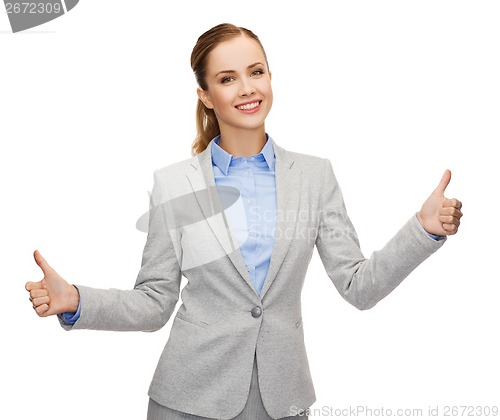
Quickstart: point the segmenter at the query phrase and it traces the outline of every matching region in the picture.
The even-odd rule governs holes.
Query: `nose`
[[[241,80],[239,96],[251,96],[256,90],[252,82],[249,78],[242,78]]]

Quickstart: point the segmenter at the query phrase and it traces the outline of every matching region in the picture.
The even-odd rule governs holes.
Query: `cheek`
[[[263,93],[265,96],[268,106],[268,110],[270,110],[272,106],[273,102],[273,94],[271,86],[269,85],[268,89],[264,92]]]
[[[226,107],[231,105],[233,100],[234,96],[230,91],[230,89],[225,89],[223,90],[214,92],[214,94],[212,94],[212,101],[213,105],[217,108]]]
[[[273,95],[271,84],[269,80],[265,80],[267,81],[263,81],[259,88],[259,91],[264,95],[265,95],[268,100],[272,101]]]
[[[272,103],[273,98],[273,94],[271,86],[269,84],[269,90],[267,94],[267,96],[270,102]]]

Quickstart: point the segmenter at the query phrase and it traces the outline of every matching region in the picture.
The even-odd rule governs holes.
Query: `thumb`
[[[451,171],[448,169],[446,169],[441,179],[439,184],[435,190],[434,192],[437,193],[444,195],[445,190],[449,183],[451,179]]]
[[[48,272],[52,270],[52,269],[46,261],[41,255],[39,251],[35,249],[34,253],[34,257],[37,264],[42,270],[45,276]]]

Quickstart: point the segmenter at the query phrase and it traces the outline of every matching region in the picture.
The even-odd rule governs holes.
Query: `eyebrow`
[[[236,71],[234,70],[225,70],[218,72],[215,76],[216,78],[219,74],[226,73],[236,73]],[[258,65],[260,65],[264,66],[265,65],[261,62],[257,62],[248,66],[247,65],[247,70],[252,68]]]

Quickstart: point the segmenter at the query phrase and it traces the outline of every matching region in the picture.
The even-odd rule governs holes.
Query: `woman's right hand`
[[[25,286],[26,290],[30,292],[30,299],[37,314],[42,317],[53,315],[65,312],[76,312],[79,304],[79,293],[76,287],[70,284],[59,275],[46,261],[41,255],[38,250],[35,250],[34,255],[35,260],[38,265],[43,271],[44,277],[40,282],[28,282]]]

